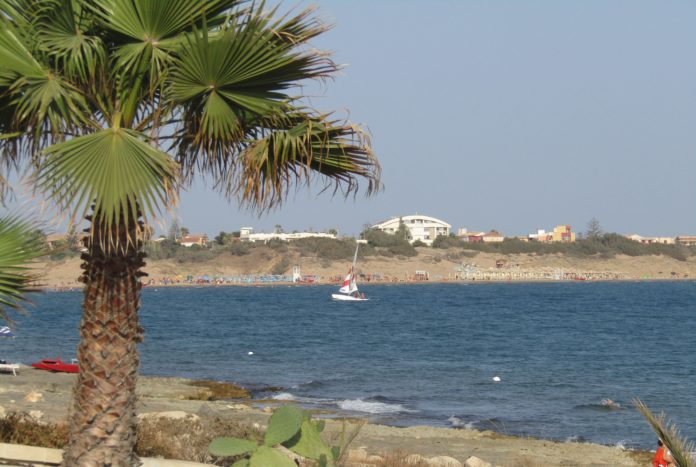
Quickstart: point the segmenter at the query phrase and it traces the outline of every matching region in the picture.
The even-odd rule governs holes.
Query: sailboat
[[[356,244],[356,248],[352,265],[344,279],[342,286],[337,293],[332,294],[332,299],[343,301],[367,301],[368,299],[358,291],[357,283],[356,270],[355,268],[357,259],[359,244]]]

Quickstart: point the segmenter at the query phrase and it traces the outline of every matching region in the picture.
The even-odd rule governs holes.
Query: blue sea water
[[[142,346],[142,374],[209,378],[237,382],[252,387],[281,386],[285,389],[269,396],[369,417],[378,422],[399,425],[463,426],[559,440],[582,440],[633,447],[653,447],[655,437],[642,417],[632,408],[631,399],[639,397],[654,410],[666,412],[692,440],[696,435],[696,282],[571,283],[367,285],[362,288],[372,300],[365,302],[331,302],[331,286],[296,287],[144,288],[141,317],[146,333]],[[0,340],[0,357],[27,363],[49,357],[73,358],[77,344],[81,292],[39,293],[29,316],[15,315],[18,338]],[[615,411],[600,404],[607,397],[621,406]]]

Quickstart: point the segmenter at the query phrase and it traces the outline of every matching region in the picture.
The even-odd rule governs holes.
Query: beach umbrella
[[[0,337],[13,337],[15,336],[11,329],[7,326],[3,326],[1,327],[0,328]]]

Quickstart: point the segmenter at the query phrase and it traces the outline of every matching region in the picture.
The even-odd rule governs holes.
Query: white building
[[[636,234],[626,236],[630,239],[644,244],[651,244],[655,243],[664,244],[675,244],[677,238],[673,237],[644,237],[640,235]]]
[[[411,244],[418,240],[428,245],[432,245],[433,240],[438,236],[449,236],[451,225],[441,220],[432,217],[415,214],[417,215],[411,215],[399,217],[395,217],[381,223],[372,226],[373,229],[378,229],[388,233],[393,234],[398,231],[400,223],[403,222],[409,233],[408,239]]]
[[[334,234],[317,232],[304,232],[286,233],[282,232],[270,233],[253,233],[253,227],[242,227],[240,230],[240,240],[245,241],[266,243],[271,240],[275,239],[283,241],[291,241],[306,238],[314,237],[335,239],[336,235]]]

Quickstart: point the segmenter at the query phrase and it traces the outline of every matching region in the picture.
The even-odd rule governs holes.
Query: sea
[[[633,398],[639,398],[656,412],[664,412],[690,440],[696,438],[696,282],[574,282],[542,283],[449,283],[398,285],[365,284],[361,288],[371,300],[363,302],[332,302],[333,286],[149,287],[143,290],[141,318],[146,334],[141,346],[141,374],[175,376],[236,382],[252,389],[257,399],[273,398],[344,415],[365,417],[375,422],[398,426],[424,425],[492,430],[502,433],[563,441],[594,442],[628,448],[653,448],[656,440],[648,424],[633,407]],[[0,358],[29,364],[42,358],[59,357],[67,360],[75,356],[82,295],[79,291],[34,294],[28,316],[14,313],[16,338],[0,339]],[[602,403],[605,398],[615,402],[611,407]]]

